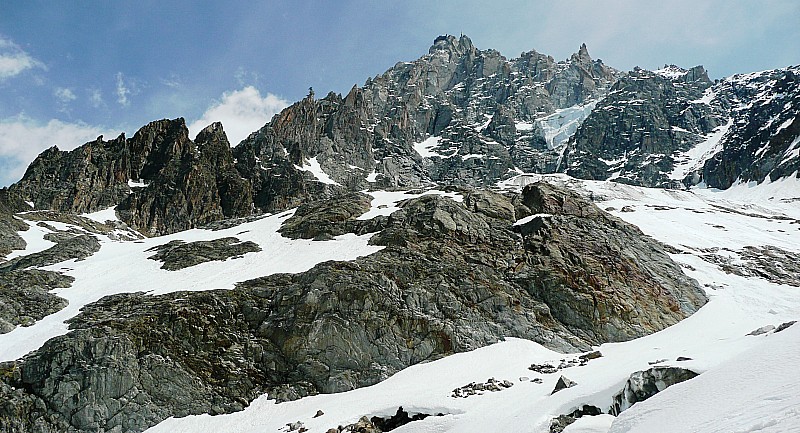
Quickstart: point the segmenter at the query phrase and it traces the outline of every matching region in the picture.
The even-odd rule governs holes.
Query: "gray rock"
[[[380,221],[363,222],[355,219],[369,210],[371,206],[371,197],[362,193],[348,193],[335,196],[329,200],[315,201],[302,204],[291,217],[284,221],[279,231],[284,236],[295,239],[301,238],[305,239],[326,240],[345,233],[353,233],[362,234],[379,230],[378,225]]]
[[[29,326],[46,316],[56,312],[67,306],[68,302],[64,299],[50,293],[52,289],[69,287],[75,278],[51,271],[30,269],[28,270],[13,270],[0,272],[0,333],[11,332],[17,325],[24,326]]]
[[[556,393],[557,392],[567,388],[570,388],[577,385],[577,383],[569,379],[562,375],[558,380],[552,392],[551,391],[551,395]]]
[[[775,333],[780,332],[797,323],[797,321],[791,321],[780,324],[775,330]]]
[[[752,336],[761,335],[771,331],[775,329],[775,325],[767,325],[759,328],[747,334],[748,335]]]
[[[180,240],[176,240],[151,248],[145,251],[157,251],[154,255],[148,257],[148,259],[164,262],[161,269],[175,271],[211,261],[224,261],[232,257],[240,257],[248,253],[261,251],[260,247],[252,241],[243,242],[233,236],[209,241],[198,241],[186,243]]]
[[[696,377],[698,374],[690,370],[677,367],[665,367],[659,366],[631,374],[623,389],[613,397],[613,402],[610,413],[615,416],[629,408],[636,403],[647,399],[670,386]]]
[[[676,323],[680,317],[691,314],[708,300],[695,281],[687,277],[669,257],[659,243],[643,235],[639,230],[606,213],[573,192],[557,189],[546,183],[528,185],[523,192],[523,203],[534,213],[551,214],[551,218],[537,218],[523,225],[515,226],[523,235],[526,250],[536,252],[525,269],[529,293],[547,304],[550,314],[577,335],[590,340],[622,341],[655,331],[653,324],[660,328]],[[643,295],[661,300],[647,308],[632,304],[631,300]],[[636,268],[629,267],[630,263],[638,263]],[[659,289],[653,290],[654,281]]]

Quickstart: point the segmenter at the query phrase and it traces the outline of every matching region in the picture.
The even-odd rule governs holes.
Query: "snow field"
[[[614,214],[639,226],[644,232],[685,252],[671,255],[706,289],[711,301],[691,317],[661,332],[629,342],[605,344],[597,348],[605,355],[583,367],[568,368],[553,374],[538,374],[526,368],[532,363],[557,362],[576,356],[556,353],[528,340],[510,339],[490,346],[411,367],[374,386],[338,394],[320,395],[278,405],[263,395],[242,412],[214,417],[206,415],[166,420],[148,432],[224,431],[229,432],[286,431],[286,423],[300,421],[313,433],[356,422],[361,416],[390,415],[400,406],[411,413],[445,413],[400,427],[394,432],[547,432],[551,418],[590,403],[607,411],[613,395],[620,390],[631,373],[650,368],[651,362],[688,368],[702,373],[700,377],[677,385],[627,410],[618,420],[607,415],[583,418],[564,431],[573,433],[642,432],[779,432],[800,431],[797,393],[789,392],[800,386],[800,377],[794,372],[800,347],[800,324],[778,334],[747,336],[750,331],[768,324],[775,325],[800,318],[799,288],[728,274],[702,258],[703,249],[717,247],[739,249],[745,246],[775,245],[796,252],[800,246],[800,229],[775,216],[800,216],[796,202],[773,202],[768,199],[740,201],[746,194],[736,189],[726,193],[703,190],[692,192],[645,189],[604,182],[579,182],[557,175],[548,180],[570,183],[599,198],[601,207],[616,207]],[[458,399],[450,396],[452,389],[474,382],[483,382],[491,377],[514,382],[513,388]],[[550,396],[556,381],[562,374],[579,384]],[[519,380],[524,377],[543,379],[542,384]],[[690,357],[689,361],[676,362],[678,356]],[[780,204],[780,211],[770,211],[774,204]],[[390,196],[374,200],[373,207]],[[318,409],[326,415],[312,418]],[[800,191],[783,185],[784,191]],[[620,211],[630,205],[633,212]]]
[[[579,181],[563,176],[542,176],[548,181],[565,184],[594,197],[601,208],[614,208],[613,214],[640,227],[645,233],[681,251],[671,256],[707,290],[710,300],[698,313],[659,333],[628,342],[605,344],[597,348],[605,355],[583,367],[571,367],[554,374],[540,374],[527,369],[533,363],[556,363],[577,355],[559,354],[527,340],[509,339],[490,346],[411,367],[374,386],[337,394],[320,395],[280,404],[262,395],[242,412],[217,416],[202,415],[167,420],[147,431],[155,432],[210,431],[241,432],[287,431],[286,423],[300,421],[313,433],[356,422],[361,416],[390,416],[401,406],[410,413],[444,413],[399,427],[395,432],[547,432],[551,418],[590,403],[605,410],[632,372],[651,368],[650,362],[685,367],[702,373],[699,377],[677,385],[626,411],[616,420],[607,415],[583,418],[564,431],[573,433],[670,432],[800,432],[800,399],[795,391],[800,385],[800,378],[794,370],[800,358],[800,324],[778,334],[746,336],[758,327],[800,319],[800,288],[726,273],[702,257],[710,251],[735,257],[743,247],[769,245],[800,253],[800,200],[800,181],[792,178],[756,186],[741,183],[724,192],[700,189],[689,191],[647,189],[606,182]],[[369,236],[342,235],[331,241],[289,240],[276,232],[283,220],[293,214],[289,211],[216,232],[198,229],[158,238],[122,242],[101,238],[101,250],[85,260],[65,262],[49,267],[77,278],[72,287],[54,292],[70,301],[69,306],[29,327],[21,327],[0,336],[0,360],[13,360],[41,346],[48,339],[68,332],[63,321],[77,314],[81,307],[108,294],[143,291],[155,294],[184,290],[231,288],[237,282],[278,272],[301,272],[324,260],[348,260],[380,250],[367,244]],[[166,271],[144,250],[177,239],[186,241],[211,240],[227,236],[255,242],[264,250],[221,262],[210,262],[177,271]],[[372,209],[359,219],[391,214],[400,201],[423,193],[373,191]],[[515,383],[510,389],[462,398],[451,398],[452,389],[491,378]],[[21,233],[30,244],[20,255],[40,251],[52,245],[41,238],[49,231],[29,222],[32,229]],[[579,384],[550,396],[561,374]],[[101,220],[110,219],[108,210],[89,216]],[[427,191],[461,200],[458,194]],[[512,180],[505,184],[510,188],[519,187]],[[679,355],[693,360],[676,362]],[[528,380],[535,378],[543,379],[541,385]],[[312,418],[318,409],[325,415]]]
[[[65,320],[77,314],[82,306],[98,300],[104,296],[118,293],[145,292],[155,295],[178,291],[189,291],[232,288],[236,282],[282,272],[295,273],[302,272],[321,262],[329,260],[349,260],[378,251],[381,247],[367,245],[371,234],[359,236],[346,234],[329,241],[294,240],[282,237],[277,231],[283,220],[294,214],[292,210],[220,231],[196,229],[161,237],[121,243],[100,236],[101,250],[83,261],[68,261],[46,268],[73,276],[77,280],[67,289],[58,289],[52,292],[68,300],[68,306],[28,327],[18,327],[10,333],[0,335],[0,361],[14,360],[39,347],[49,339],[67,332]],[[253,241],[263,248],[261,252],[249,253],[240,258],[209,262],[176,271],[160,270],[161,263],[147,258],[155,253],[145,250],[174,240],[193,241],[217,239],[233,235],[242,241]],[[44,230],[32,225],[31,236],[43,236]]]

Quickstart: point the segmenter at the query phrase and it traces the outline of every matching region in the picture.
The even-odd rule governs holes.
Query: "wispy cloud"
[[[119,104],[125,107],[129,106],[130,104],[128,96],[131,92],[126,85],[124,76],[122,72],[117,72],[116,77],[116,88],[117,100]]]
[[[101,135],[108,132],[99,127],[88,125],[84,123],[69,123],[54,119],[50,120],[46,123],[38,122],[24,115],[20,115],[0,120],[0,169],[0,186],[7,185],[20,179],[27,167],[42,151],[56,144],[62,150],[70,150],[96,138]]]
[[[177,73],[172,73],[167,77],[161,79],[161,83],[166,86],[175,89],[179,88],[183,85],[181,77]]]
[[[215,103],[205,111],[201,118],[193,122],[189,126],[190,134],[195,135],[205,127],[214,122],[221,122],[231,144],[235,145],[245,138],[251,133],[261,128],[277,113],[288,106],[288,101],[269,93],[262,97],[259,90],[252,86],[247,86],[240,90],[223,93],[221,100]]]
[[[65,88],[59,87],[54,90],[54,95],[60,102],[65,104],[75,100],[77,98],[74,92],[69,88]]]
[[[46,69],[45,65],[41,62],[32,57],[13,42],[0,36],[0,81],[13,77],[29,69],[37,68]]]
[[[106,107],[106,104],[103,98],[102,91],[97,88],[88,89],[89,101],[94,108]]]
[[[254,86],[259,86],[261,82],[261,77],[259,73],[253,71],[247,70],[243,67],[239,67],[235,73],[234,76],[239,86],[239,87]]]

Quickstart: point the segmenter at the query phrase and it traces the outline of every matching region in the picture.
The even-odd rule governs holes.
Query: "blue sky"
[[[0,187],[18,180],[37,153],[54,144],[69,150],[103,133],[107,137],[123,132],[129,136],[148,121],[164,118],[185,117],[193,132],[212,121],[221,120],[234,144],[264,123],[287,104],[302,98],[312,86],[318,96],[333,91],[341,93],[401,61],[413,60],[426,53],[434,38],[441,34],[467,34],[479,49],[493,48],[510,58],[532,49],[564,60],[585,41],[591,55],[618,69],[628,70],[637,65],[651,70],[670,63],[685,67],[704,64],[712,78],[800,64],[800,3],[795,0],[729,1],[677,0],[666,2],[635,0],[603,1],[385,1],[187,1],[98,1],[60,2],[29,0],[0,0]]]

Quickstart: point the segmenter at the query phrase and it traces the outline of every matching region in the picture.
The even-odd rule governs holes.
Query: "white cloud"
[[[105,133],[107,139],[116,137],[116,134],[110,134],[100,128],[82,123],[67,123],[59,120],[53,119],[45,123],[38,122],[23,115],[0,120],[0,186],[7,185],[20,179],[28,166],[39,153],[55,144],[62,150],[71,150]]]
[[[77,98],[73,91],[68,88],[63,88],[59,87],[54,90],[54,95],[59,101],[63,103],[67,103],[73,101]]]
[[[13,42],[7,39],[0,37],[0,81],[17,75],[29,69],[36,68],[46,69],[45,65],[32,57]]]
[[[277,113],[288,106],[288,102],[275,95],[268,93],[264,96],[254,86],[247,86],[240,90],[223,93],[221,101],[215,103],[205,111],[202,117],[189,125],[190,135],[193,137],[205,127],[216,121],[221,122],[231,144],[236,145],[251,133],[261,128]]]
[[[120,105],[125,106],[129,106],[130,103],[128,99],[128,96],[131,92],[126,85],[122,72],[118,72],[116,75],[116,86],[117,100]]]

